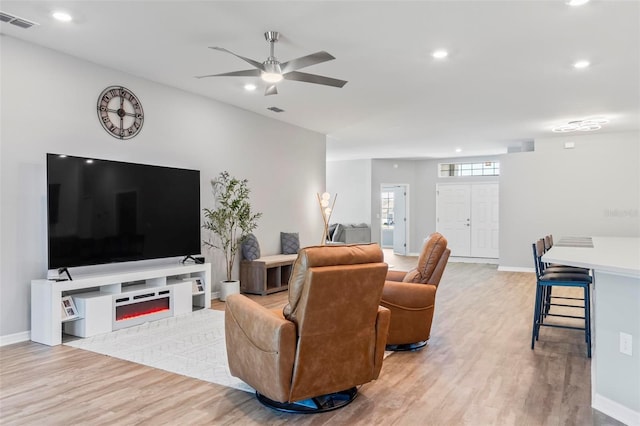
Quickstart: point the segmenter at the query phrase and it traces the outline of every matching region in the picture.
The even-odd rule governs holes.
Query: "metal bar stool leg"
[[[588,283],[584,288],[584,295],[585,303],[584,301],[585,311],[585,337],[587,348],[587,354],[588,358],[591,358],[591,326],[590,303],[590,288]]]
[[[534,349],[535,342],[537,339],[539,327],[539,319],[541,315],[541,308],[542,290],[542,286],[536,283],[536,292],[534,310],[533,323],[532,332],[531,349]]]

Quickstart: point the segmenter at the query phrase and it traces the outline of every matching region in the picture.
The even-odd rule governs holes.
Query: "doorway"
[[[407,242],[408,216],[407,202],[409,185],[405,184],[381,184],[381,211],[380,215],[381,225],[381,246],[384,248],[392,248],[394,254],[401,255],[407,255],[408,240]]]
[[[499,258],[499,188],[498,183],[462,183],[460,184],[436,184],[436,191],[437,198],[436,207],[437,213],[436,230],[446,236],[452,256],[465,257]]]

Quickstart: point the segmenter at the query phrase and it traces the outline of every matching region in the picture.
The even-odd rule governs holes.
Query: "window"
[[[499,176],[499,162],[495,161],[486,161],[488,162],[466,163],[439,163],[439,176],[442,177],[467,176]]]
[[[394,192],[381,192],[381,207],[382,205],[381,214],[381,223],[382,229],[393,229],[394,220],[393,216],[394,208]]]

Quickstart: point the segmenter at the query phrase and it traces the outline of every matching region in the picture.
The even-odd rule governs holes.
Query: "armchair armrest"
[[[387,273],[386,280],[389,281],[402,282],[407,273],[406,271],[390,270]]]
[[[282,402],[287,401],[290,390],[292,373],[296,347],[296,325],[248,298],[239,294],[229,296],[226,301],[225,318],[225,332],[227,352],[231,374],[238,377],[269,398]]]
[[[435,304],[436,286],[428,284],[385,281],[380,304],[390,310],[392,319],[389,329],[387,341],[388,345],[408,344],[427,340],[429,337]]]
[[[381,301],[382,305],[391,309],[414,310],[421,310],[432,307],[435,302],[436,286],[429,284],[410,283],[386,281],[383,290]]]
[[[381,370],[383,362],[390,321],[390,317],[391,317],[389,309],[379,305],[376,321],[376,341],[374,365],[373,379],[377,379]]]

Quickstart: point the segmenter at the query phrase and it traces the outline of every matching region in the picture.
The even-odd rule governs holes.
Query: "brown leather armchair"
[[[439,233],[433,233],[426,239],[419,257],[417,267],[408,272],[392,270],[388,272],[380,304],[391,311],[391,319],[387,344],[387,350],[416,350],[425,346],[430,334],[434,311],[436,291],[451,252],[447,247],[447,239]]]
[[[230,373],[253,387],[260,402],[278,410],[298,412],[318,412],[331,410],[346,405],[354,399],[357,393],[356,387],[377,378],[381,370],[390,316],[389,311],[379,305],[387,270],[380,247],[376,244],[307,247],[300,250],[289,281],[288,303],[283,310],[271,311],[242,295],[232,295],[227,298],[225,316],[225,331]]]

